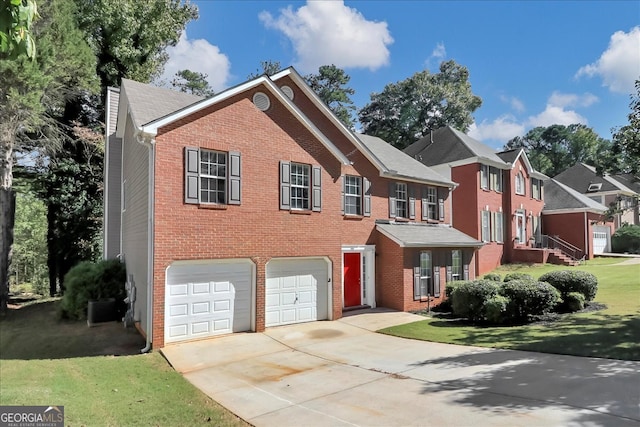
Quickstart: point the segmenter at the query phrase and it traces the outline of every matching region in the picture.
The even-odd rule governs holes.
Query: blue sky
[[[640,78],[640,1],[339,1],[195,1],[201,17],[188,25],[178,45],[168,50],[170,57],[163,76],[167,81],[177,70],[186,69],[206,73],[213,88],[218,91],[245,81],[248,75],[259,70],[260,60],[279,61],[283,67],[293,65],[303,75],[316,71],[320,65],[333,63],[351,75],[350,86],[357,92],[352,98],[359,109],[369,102],[371,92],[381,92],[386,84],[403,80],[424,69],[437,72],[440,61],[452,59],[468,68],[473,92],[483,99],[483,104],[475,113],[470,135],[496,148],[533,127],[553,124],[585,123],[605,138],[611,138],[611,127],[626,124],[634,79]]]

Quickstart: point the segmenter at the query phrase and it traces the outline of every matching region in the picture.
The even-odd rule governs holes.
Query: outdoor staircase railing
[[[541,235],[537,246],[543,248],[554,249],[558,250],[575,261],[581,261],[584,255],[581,249],[563,240],[557,236]]]

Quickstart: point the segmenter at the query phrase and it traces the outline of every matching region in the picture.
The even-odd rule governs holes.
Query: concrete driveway
[[[316,322],[268,329],[265,333],[236,334],[203,341],[168,346],[162,351],[173,367],[209,396],[254,426],[393,426],[416,425],[464,426],[637,426],[640,422],[640,362],[633,362],[470,347],[416,341],[377,334],[372,331],[388,326],[424,319],[412,314],[379,310],[354,313],[337,321]]]

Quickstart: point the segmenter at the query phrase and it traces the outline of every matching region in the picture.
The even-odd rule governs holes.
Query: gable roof
[[[555,211],[587,211],[601,213],[606,211],[607,207],[597,202],[554,179],[549,179],[544,182],[544,199],[545,205],[542,213],[552,213]]]
[[[391,178],[397,178],[413,180],[447,186],[452,188],[457,185],[451,181],[420,162],[394,147],[380,138],[362,134],[356,135],[363,145],[376,156],[385,168],[386,172],[380,175]]]
[[[401,247],[480,247],[485,244],[452,227],[444,225],[429,224],[380,222],[376,224],[376,229]]]
[[[430,135],[426,136],[407,147],[404,152],[410,156],[416,158],[425,165],[431,166],[448,163],[453,163],[459,165],[479,162],[503,169],[509,169],[510,165],[500,158],[494,150],[488,146],[449,126],[446,126],[433,131]]]
[[[515,167],[516,163],[521,156],[530,176],[540,179],[548,179],[547,176],[535,170],[531,164],[526,153],[523,148],[515,148],[497,153],[497,155],[507,163],[511,164],[511,168]]]
[[[600,177],[597,173],[595,167],[582,163],[577,163],[554,177],[554,179],[581,193],[593,193],[616,192],[620,192],[628,194],[633,194],[636,192],[611,176],[606,174]],[[591,184],[600,184],[597,190],[588,191]]]

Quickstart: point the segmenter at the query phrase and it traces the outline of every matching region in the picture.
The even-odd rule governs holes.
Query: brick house
[[[402,310],[418,310],[442,300],[446,281],[475,277],[475,253],[483,243],[451,227],[453,181],[377,138],[356,134],[343,125],[318,98],[293,68],[269,76],[261,76],[205,99],[123,79],[120,89],[110,88],[107,99],[107,147],[105,161],[105,258],[121,257],[126,266],[129,285],[135,289],[134,318],[148,343],[156,349],[170,343],[241,331],[261,331],[268,327],[307,321],[341,318],[344,309],[381,306]]]
[[[498,152],[465,134],[447,126],[434,131],[405,149],[405,153],[460,185],[452,194],[453,227],[485,243],[476,256],[476,273],[482,275],[505,263],[516,262],[544,262],[546,255],[536,250],[536,242],[541,236],[541,217],[544,205],[543,196],[543,180],[547,177],[533,169],[524,151],[520,149]]]

